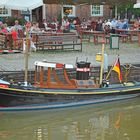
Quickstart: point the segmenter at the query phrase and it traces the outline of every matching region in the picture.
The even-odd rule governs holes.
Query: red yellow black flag
[[[114,65],[112,70],[113,70],[118,73],[118,77],[120,82],[122,82],[122,74],[121,70],[119,57],[118,57]]]

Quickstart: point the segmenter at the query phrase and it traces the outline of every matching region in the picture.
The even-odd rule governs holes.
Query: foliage
[[[126,13],[126,8],[128,12],[129,11],[131,11],[131,13],[137,16],[140,15],[140,9],[134,8],[133,9],[134,4],[132,3],[126,3],[128,4],[118,6],[118,12],[120,13],[124,13],[125,11]]]
[[[61,23],[62,21],[62,17],[61,12],[60,12],[57,17],[58,22]]]

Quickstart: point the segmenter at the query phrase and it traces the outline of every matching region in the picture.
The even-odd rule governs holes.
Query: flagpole
[[[110,69],[106,77],[106,79],[107,81],[109,77],[114,66],[114,64],[113,64]]]
[[[106,77],[107,80],[109,76],[112,70],[113,70],[118,73],[118,77],[121,84],[122,82],[122,75],[120,63],[119,56],[118,57],[115,63],[110,70],[107,76]]]
[[[113,64],[110,69],[110,70],[107,75],[106,78],[107,81],[109,77],[112,70],[114,66],[114,64]],[[118,57],[119,59],[119,54]],[[116,64],[116,61],[115,62]]]

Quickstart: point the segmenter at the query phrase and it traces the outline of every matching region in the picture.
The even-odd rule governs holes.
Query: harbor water
[[[105,103],[94,105],[83,106],[75,108],[69,108],[49,110],[21,112],[0,112],[0,140],[140,140],[140,132],[139,134],[140,126],[140,98],[135,99],[125,100],[115,102]]]

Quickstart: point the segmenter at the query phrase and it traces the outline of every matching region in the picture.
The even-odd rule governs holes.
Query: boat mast
[[[100,74],[100,80],[99,83],[101,87],[102,84],[103,76],[104,62],[104,50],[105,46],[103,42],[102,47],[101,59],[101,63]]]
[[[26,26],[26,35],[25,48],[25,69],[24,82],[25,86],[29,85],[28,84],[28,54],[30,46],[30,42],[29,33],[30,23],[27,23]]]
[[[26,86],[28,82],[28,49],[29,43],[29,39],[26,38],[25,52],[25,69],[24,82]]]

